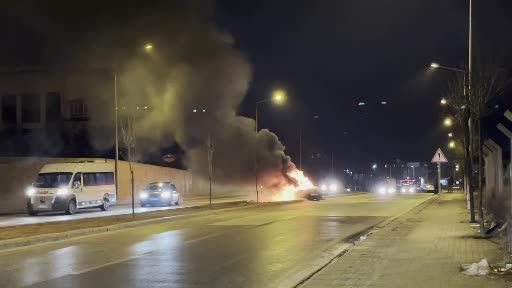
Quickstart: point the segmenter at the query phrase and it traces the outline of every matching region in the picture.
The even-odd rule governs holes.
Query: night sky
[[[441,127],[443,111],[439,104],[447,83],[455,75],[446,71],[428,71],[427,66],[434,61],[450,66],[463,67],[467,64],[468,12],[468,1],[420,0],[407,1],[391,0],[384,1],[364,0],[342,1],[246,1],[224,0],[217,3],[217,21],[235,36],[237,47],[247,54],[254,67],[254,80],[240,112],[247,115],[254,115],[253,104],[256,100],[267,97],[272,87],[283,85],[290,92],[290,105],[285,108],[264,107],[261,119],[262,126],[275,130],[286,146],[293,159],[297,159],[298,126],[303,126],[305,164],[326,169],[329,165],[329,155],[334,152],[336,169],[368,169],[373,161],[383,163],[398,158],[407,161],[428,161],[438,146],[445,147],[447,142],[446,129]],[[503,57],[511,51],[510,33],[512,26],[512,3],[508,1],[474,1],[474,45],[476,62],[490,61],[498,65],[510,64],[512,59]],[[310,156],[319,154],[321,158],[312,160]],[[361,107],[356,104],[362,101],[368,105]]]
[[[446,71],[430,71],[426,69],[433,60],[448,66],[463,67],[467,64],[468,0],[384,0],[322,0],[318,1],[278,0],[245,1],[231,0],[219,0],[215,2],[198,1],[198,5],[220,29],[232,33],[235,47],[245,55],[252,66],[253,78],[247,95],[239,109],[240,114],[254,118],[255,102],[269,97],[271,90],[277,87],[287,89],[289,102],[283,107],[261,106],[260,127],[273,130],[286,147],[294,162],[298,162],[298,130],[303,129],[303,161],[306,168],[320,170],[328,169],[330,154],[334,153],[335,169],[368,169],[373,162],[387,162],[397,158],[407,161],[428,161],[437,147],[445,147],[447,130],[441,127],[443,112],[439,102],[448,80],[455,75]],[[37,23],[42,19],[34,9],[33,1],[22,1],[14,6],[2,3],[2,33],[5,41],[0,50],[2,66],[36,65],[58,57],[65,47],[77,47],[83,37],[94,37],[93,33],[73,33],[73,29],[79,32],[109,29],[134,17],[165,13],[163,1],[126,1],[104,4],[99,2],[88,9],[79,10],[69,3],[54,1],[48,11],[58,11],[44,15],[45,22]],[[512,48],[512,1],[506,0],[478,1],[474,3],[475,62],[511,66],[510,52]],[[59,18],[52,27],[52,17]],[[69,26],[63,34],[61,25]],[[366,106],[358,106],[358,102],[365,102]],[[62,47],[52,51],[53,45]]]

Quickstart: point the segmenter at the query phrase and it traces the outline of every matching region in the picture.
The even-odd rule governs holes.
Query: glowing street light
[[[282,105],[285,103],[286,99],[286,93],[284,90],[280,89],[276,89],[272,94],[272,102],[277,105]]]
[[[444,126],[449,127],[451,127],[453,125],[453,121],[450,117],[446,117],[448,118],[445,118],[443,122]]]
[[[448,132],[448,137],[453,137],[453,133],[451,131],[449,134]]]
[[[446,105],[447,104],[447,100],[444,98],[443,97],[440,101],[441,106],[442,105]]]
[[[144,48],[145,52],[150,53],[152,52],[153,48],[153,44],[149,42],[148,42],[144,44]]]
[[[377,169],[377,165],[375,162],[372,166],[372,169],[375,170]]]
[[[434,62],[433,61],[430,65],[431,68],[439,68],[440,66],[438,63]]]
[[[277,89],[272,92],[271,98],[262,100],[256,102],[255,109],[255,132],[257,136],[258,131],[259,109],[259,104],[261,104],[267,102],[272,102],[276,105],[282,105],[285,103],[287,96],[285,90],[281,89]],[[258,177],[258,166],[257,159],[255,159],[255,173],[256,195],[256,202],[259,203]]]
[[[448,147],[452,149],[455,148],[456,145],[454,140],[450,140],[452,141],[449,141]]]

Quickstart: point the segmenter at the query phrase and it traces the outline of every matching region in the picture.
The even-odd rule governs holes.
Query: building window
[[[39,94],[31,93],[25,93],[21,95],[22,105],[22,123],[40,123],[40,113],[41,109],[40,104],[40,98]]]
[[[56,92],[50,92],[46,94],[46,116],[47,122],[52,123],[57,122],[61,120],[61,97],[60,93]]]
[[[71,102],[70,103],[70,119],[84,119],[88,118],[88,112],[87,105],[81,100],[75,100]]]
[[[2,118],[2,122],[6,124],[16,124],[16,95],[12,94],[3,94],[1,100]]]

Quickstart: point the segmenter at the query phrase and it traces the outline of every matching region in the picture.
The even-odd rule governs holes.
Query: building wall
[[[59,155],[61,151],[65,149],[64,144],[85,131],[93,129],[113,129],[113,77],[111,72],[105,69],[95,69],[68,71],[57,71],[34,68],[28,68],[11,71],[0,71],[0,148],[3,155]],[[32,145],[33,142],[38,142],[44,145]]]

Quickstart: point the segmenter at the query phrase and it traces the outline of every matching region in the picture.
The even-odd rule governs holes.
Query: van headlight
[[[379,194],[385,194],[386,192],[386,191],[385,187],[379,187],[378,190]]]
[[[145,192],[141,192],[139,196],[141,200],[142,199],[147,199],[148,198],[148,194]]]
[[[34,195],[36,193],[36,189],[33,187],[28,187],[25,191],[26,196],[30,197]]]
[[[170,198],[171,194],[171,192],[169,191],[165,191],[161,193],[161,197],[164,198]]]
[[[326,191],[328,189],[327,185],[323,184],[320,186],[321,191]]]
[[[69,190],[66,188],[59,188],[57,191],[56,195],[61,195],[59,196],[65,195],[69,193]]]

